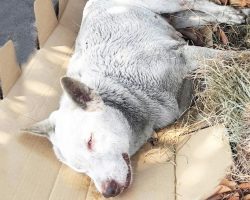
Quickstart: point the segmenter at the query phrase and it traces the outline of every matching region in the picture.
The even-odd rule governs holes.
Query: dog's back
[[[122,111],[126,115],[130,115],[131,122],[137,125],[141,123],[151,123],[155,128],[159,128],[171,122],[178,116],[179,112],[176,96],[182,80],[187,71],[184,57],[182,57],[180,48],[186,43],[178,35],[175,29],[170,25],[159,15],[145,8],[129,4],[121,4],[114,1],[102,1],[96,0],[88,3],[85,10],[80,32],[77,40],[75,53],[73,57],[69,68],[68,75],[77,78],[90,87],[96,90],[102,97],[105,103]],[[136,118],[131,117],[131,113],[135,113]],[[137,115],[141,116],[140,120]]]

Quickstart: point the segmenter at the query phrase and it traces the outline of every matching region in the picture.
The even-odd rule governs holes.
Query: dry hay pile
[[[249,112],[250,114],[250,54],[241,54],[241,55],[226,61],[224,60],[211,60],[203,65],[204,66],[195,72],[195,80],[197,81],[196,94],[197,98],[195,106],[202,118],[204,120],[211,125],[222,124],[229,130],[229,138],[234,158],[234,165],[230,174],[232,180],[243,182],[246,181],[250,181],[250,119]],[[199,89],[201,85],[206,88],[203,90]]]

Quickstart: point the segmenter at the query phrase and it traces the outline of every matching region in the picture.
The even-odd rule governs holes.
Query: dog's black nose
[[[108,181],[104,183],[103,188],[103,196],[106,198],[117,196],[120,193],[121,189],[120,185],[115,181],[113,180],[109,181]]]

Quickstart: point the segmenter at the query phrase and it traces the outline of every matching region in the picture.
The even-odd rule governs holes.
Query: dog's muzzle
[[[123,185],[122,185],[118,183],[114,180],[107,181],[102,185],[103,191],[102,193],[105,198],[114,197],[118,195],[126,189],[127,189],[130,184],[131,180],[131,170],[130,161],[129,157],[127,153],[123,153],[122,156],[126,163],[128,167],[128,171],[125,184]]]

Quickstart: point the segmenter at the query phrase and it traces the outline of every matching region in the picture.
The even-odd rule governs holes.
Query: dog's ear
[[[42,121],[38,122],[27,128],[23,129],[20,130],[23,132],[25,132],[33,134],[44,137],[50,138],[51,135],[55,133],[55,124],[54,122],[55,112],[53,112],[48,119],[46,119]]]
[[[87,111],[95,111],[103,108],[103,102],[100,96],[96,94],[94,90],[90,88],[83,83],[79,81],[69,77],[65,77],[61,78],[61,83],[62,87],[64,90],[75,103],[83,109]]]

